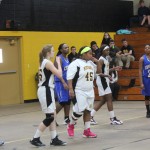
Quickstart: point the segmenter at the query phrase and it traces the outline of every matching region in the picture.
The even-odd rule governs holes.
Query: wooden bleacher
[[[140,28],[132,28],[131,30],[137,33],[129,35],[115,35],[114,38],[116,46],[121,47],[122,45],[121,41],[124,37],[128,42],[130,46],[131,45],[134,49],[135,55],[135,61],[130,63],[132,64],[130,66],[131,69],[126,69],[118,72],[119,76],[119,78],[118,82],[121,87],[118,98],[118,100],[144,100],[144,96],[141,95],[141,91],[140,87],[138,67],[139,66],[139,62],[138,62],[140,57],[144,54],[144,50],[145,44],[150,44],[150,30],[147,28],[143,28],[144,27]],[[135,83],[134,87],[128,87],[129,84],[131,79],[132,79],[135,78]],[[97,89],[98,88],[95,88],[96,100],[99,100]]]

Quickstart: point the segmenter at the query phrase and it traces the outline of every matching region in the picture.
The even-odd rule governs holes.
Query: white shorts
[[[102,80],[99,76],[98,78],[97,76],[96,83],[98,87],[98,90],[99,96],[104,96],[104,95],[112,93],[110,87],[109,83],[109,79],[107,78],[103,78]],[[104,79],[104,80],[103,81],[103,79]]]
[[[75,90],[76,102],[73,106],[73,112],[80,113],[84,111],[85,110],[89,110],[90,112],[93,108],[94,98],[94,90],[88,91],[90,92],[86,92],[79,90]]]
[[[38,93],[37,91],[38,96],[41,106],[43,112],[46,113],[54,113],[56,108],[54,96],[54,89],[53,89],[49,87],[42,86],[38,88]]]

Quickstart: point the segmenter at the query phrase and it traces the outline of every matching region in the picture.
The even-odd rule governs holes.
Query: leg
[[[116,64],[116,66],[120,66],[123,67],[123,63],[121,58],[123,57],[121,55],[117,55],[115,60]]]
[[[130,62],[135,60],[134,56],[130,55],[128,55],[127,58],[125,67],[128,69],[130,66]]]
[[[113,109],[112,96],[111,92],[110,94],[105,95],[105,99],[107,100],[107,106],[109,113],[112,126],[113,125],[120,125],[124,123],[122,121],[117,119],[115,116]]]
[[[85,110],[84,112],[83,119],[85,128],[83,133],[83,137],[94,138],[98,137],[97,136],[97,135],[90,131],[90,117],[91,119],[90,111],[89,110]]]
[[[141,21],[141,26],[143,26],[147,18],[147,16],[144,16],[142,22]]]
[[[64,124],[68,124],[70,121],[69,117],[70,109],[70,101],[64,104],[64,122],[65,120]]]
[[[39,123],[41,124],[39,125],[37,130],[33,138],[34,139],[30,141],[31,144],[37,146],[41,147],[39,146],[45,146],[45,144],[44,144],[40,141],[40,137],[42,133],[43,131],[44,133],[44,131],[54,120],[54,114],[46,114],[45,113],[46,117],[43,121],[44,122]]]
[[[54,117],[54,119],[52,123],[50,124],[49,128],[51,136],[51,140],[50,145],[59,146],[65,146],[67,143],[60,140],[58,138],[56,130],[56,122],[55,124],[56,120],[55,122],[56,114],[55,112]]]
[[[150,15],[147,16],[148,21],[148,25],[150,25]]]
[[[150,102],[149,104],[150,97],[149,96],[145,96],[145,104],[147,112],[146,115],[147,118],[150,118],[150,110],[149,106]]]
[[[91,112],[91,119],[90,124],[92,125],[96,125],[97,123],[94,118],[95,113],[104,105],[106,101],[105,102],[104,96],[101,96],[100,99],[101,100],[96,103],[98,104],[95,104],[95,105]]]

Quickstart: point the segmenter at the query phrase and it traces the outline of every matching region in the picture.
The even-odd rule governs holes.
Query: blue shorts
[[[56,96],[58,100],[59,103],[65,103],[70,101],[69,95],[69,91],[65,89],[64,88],[62,83],[58,81],[59,82],[55,82],[55,90]]]
[[[142,95],[146,96],[150,96],[150,78],[144,77],[143,78],[144,89],[142,91]]]

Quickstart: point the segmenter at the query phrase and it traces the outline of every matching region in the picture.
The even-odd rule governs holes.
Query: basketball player
[[[113,109],[112,97],[112,93],[109,84],[110,86],[110,80],[112,80],[111,75],[110,77],[109,72],[115,70],[113,69],[119,70],[122,68],[118,67],[118,66],[111,69],[109,69],[109,63],[107,59],[107,57],[109,54],[109,46],[102,46],[102,55],[99,59],[100,64],[100,68],[102,69],[101,73],[97,76],[96,83],[98,87],[99,97],[100,95],[100,101],[95,105],[93,110],[91,112],[91,124],[93,124],[94,125],[98,123],[93,118],[96,112],[107,102],[107,106],[109,113],[112,126],[113,125],[120,125],[124,123],[122,121],[117,119],[115,116]]]
[[[73,100],[73,110],[72,117],[70,122],[67,126],[67,129],[69,137],[73,137],[74,135],[74,125],[79,118],[83,115],[84,125],[85,129],[84,127],[83,137],[92,138],[96,138],[97,136],[95,133],[91,132],[90,127],[90,111],[91,111],[93,107],[94,97],[95,96],[94,93],[93,85],[94,75],[96,71],[96,65],[90,60],[92,59],[96,60],[98,64],[98,60],[93,58],[92,55],[92,51],[90,47],[82,47],[79,52],[80,58],[75,60],[69,65],[67,73],[67,77],[69,89],[69,94],[70,96]]]
[[[70,102],[71,102],[69,97],[69,93],[68,89],[65,89],[60,79],[56,76],[55,77],[55,90],[58,102],[59,102],[56,106],[56,113],[58,114],[60,110],[64,107],[64,123],[62,124],[66,124],[70,122],[69,116],[70,108]],[[67,73],[68,66],[70,63],[68,59],[67,55],[69,52],[69,48],[67,44],[63,43],[61,44],[60,44],[58,49],[59,51],[58,50],[58,55],[57,55],[60,59],[62,74],[62,76],[65,82],[67,83],[66,75]],[[57,65],[55,62],[55,66],[57,67]]]
[[[61,146],[66,145],[66,142],[64,142],[58,139],[57,132],[56,133],[55,115],[54,115],[56,107],[55,108],[54,91],[54,75],[56,75],[60,80],[64,86],[64,88],[68,88],[67,84],[65,82],[62,77],[62,73],[61,68],[60,59],[58,56],[56,59],[58,65],[58,69],[56,69],[52,62],[51,63],[50,58],[54,56],[54,49],[52,45],[46,45],[42,50],[39,55],[40,66],[39,71],[39,82],[38,86],[39,86],[37,94],[41,105],[42,111],[43,111],[45,115],[45,119],[41,122],[32,140],[30,140],[30,143],[38,147],[45,146],[40,140],[40,137],[41,135],[48,126],[50,131],[51,136],[51,140],[50,145]]]
[[[150,94],[150,45],[146,45],[145,48],[145,54],[140,58],[139,63],[139,73],[140,83],[142,90],[142,95],[146,96],[145,97],[145,103],[147,112],[146,115],[147,118],[150,118],[150,110],[149,106]]]

